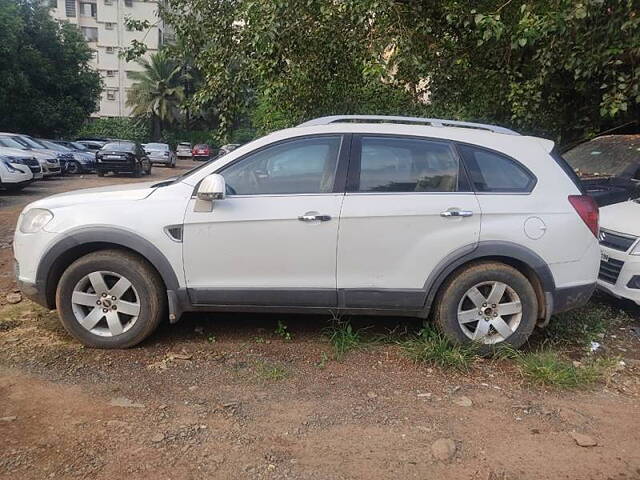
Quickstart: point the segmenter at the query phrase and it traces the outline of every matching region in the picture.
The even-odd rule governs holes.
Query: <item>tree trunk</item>
[[[160,138],[161,134],[161,122],[159,117],[155,115],[154,115],[152,119],[152,139],[157,142]]]

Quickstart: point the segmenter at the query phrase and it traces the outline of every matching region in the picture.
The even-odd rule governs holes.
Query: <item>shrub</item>
[[[116,118],[102,118],[94,119],[83,125],[76,135],[78,137],[92,137],[90,136],[113,138],[129,140],[145,143],[149,141],[150,137],[150,131],[147,122],[125,117],[118,117]]]

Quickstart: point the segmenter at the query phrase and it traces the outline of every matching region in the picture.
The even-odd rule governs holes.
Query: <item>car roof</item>
[[[511,147],[519,145],[535,144],[548,152],[552,151],[555,143],[551,140],[528,136],[502,133],[474,128],[447,126],[438,126],[379,122],[371,123],[343,122],[308,126],[304,125],[274,132],[266,137],[273,138],[283,138],[316,134],[347,133],[416,136],[455,141],[463,143],[468,143],[503,150],[499,147]]]

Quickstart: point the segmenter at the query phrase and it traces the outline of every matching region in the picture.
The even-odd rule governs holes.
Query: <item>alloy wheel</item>
[[[113,337],[121,334],[131,329],[137,320],[141,309],[140,298],[131,282],[123,276],[113,272],[105,271],[96,271],[84,276],[74,287],[71,300],[73,312],[78,323],[85,329],[96,335],[106,337]]]
[[[521,300],[517,293],[505,283],[494,281],[479,283],[467,290],[458,305],[457,317],[458,323],[463,333],[472,340],[485,344],[495,344],[504,341],[514,333],[520,324],[523,312]]]

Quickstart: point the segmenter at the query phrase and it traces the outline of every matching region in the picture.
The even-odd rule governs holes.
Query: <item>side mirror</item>
[[[226,194],[226,184],[223,176],[219,174],[212,174],[204,178],[199,187],[197,193],[197,197],[199,200],[206,201],[221,200],[225,198]]]

